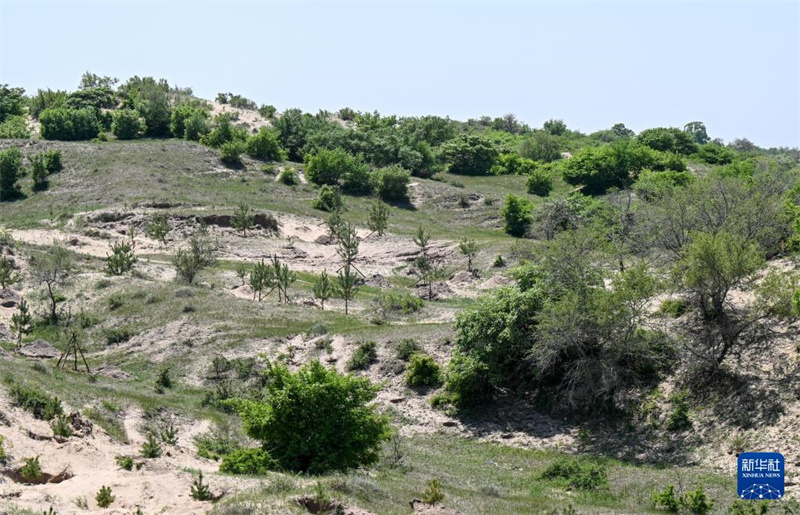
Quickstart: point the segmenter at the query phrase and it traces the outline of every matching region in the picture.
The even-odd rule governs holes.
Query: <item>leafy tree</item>
[[[337,186],[324,185],[319,188],[316,198],[312,201],[312,207],[324,211],[332,212],[341,210],[344,206],[340,188]]]
[[[342,374],[333,369],[327,369],[317,361],[313,361],[292,372],[284,365],[271,366],[267,371],[266,401],[237,400],[234,404],[243,421],[245,431],[249,436],[262,442],[262,446],[283,468],[294,471],[317,474],[333,470],[342,470],[372,464],[378,460],[380,443],[390,437],[389,420],[378,414],[372,402],[377,394],[377,388],[366,379]]]
[[[408,185],[410,178],[410,174],[398,165],[378,169],[373,174],[373,179],[375,192],[381,199],[389,201],[402,201],[407,200],[408,190]]]
[[[698,145],[703,145],[707,144],[711,140],[707,133],[704,123],[699,121],[687,123],[684,127],[683,131],[689,135],[694,142]]]
[[[313,291],[314,297],[320,300],[322,310],[324,310],[324,303],[329,299],[335,295],[335,288],[328,275],[327,270],[323,270],[319,278],[315,282],[313,286]]]
[[[145,135],[149,137],[161,137],[168,136],[170,132],[170,125],[172,114],[172,109],[169,97],[170,88],[168,82],[163,79],[157,80],[152,77],[141,78],[135,75],[120,87],[120,91],[125,98],[125,106],[135,108],[144,120],[146,126]]]
[[[373,185],[373,181],[367,165],[357,160],[356,165],[348,169],[342,178],[342,190],[352,195],[368,195],[372,193]]]
[[[210,266],[215,262],[213,245],[209,239],[202,235],[195,235],[190,239],[188,248],[179,248],[173,257],[172,262],[176,269],[177,277],[189,284],[193,283],[198,273],[202,270]]]
[[[479,136],[471,135],[463,135],[445,144],[443,150],[444,156],[450,164],[449,171],[454,174],[473,175],[487,175],[499,156],[498,150],[490,140]]]
[[[697,154],[700,159],[709,164],[714,164],[725,165],[733,162],[736,157],[735,152],[728,148],[716,143],[708,143],[699,146]]]
[[[29,113],[34,119],[38,119],[41,112],[52,107],[65,107],[68,96],[66,91],[48,89],[46,90],[39,89],[36,95],[31,97],[28,102],[28,109]]]
[[[567,131],[567,126],[563,120],[559,119],[550,119],[543,123],[543,129],[548,133],[554,136],[559,136],[564,135]]]
[[[550,162],[555,161],[561,158],[561,146],[557,138],[553,136],[547,131],[535,131],[529,136],[522,140],[519,147],[519,155],[524,158],[542,162]]]
[[[208,114],[204,111],[196,110],[184,120],[184,124],[185,128],[183,137],[187,140],[192,141],[202,141],[203,139],[210,131],[208,120]]]
[[[229,166],[242,166],[241,154],[245,152],[245,144],[239,140],[235,140],[224,143],[220,146],[220,160],[225,164]]]
[[[472,264],[473,260],[477,253],[478,245],[475,240],[465,236],[459,243],[459,251],[467,257],[467,271],[472,272]]]
[[[252,229],[254,221],[254,218],[250,206],[244,203],[240,203],[237,207],[231,219],[231,226],[240,232],[246,237],[247,230]]]
[[[170,132],[173,137],[181,139],[197,139],[187,137],[187,123],[189,119],[198,114],[206,122],[209,116],[207,109],[190,102],[185,102],[177,105],[172,109],[170,121]]]
[[[37,285],[44,285],[49,302],[49,320],[54,324],[58,322],[57,304],[60,300],[56,290],[67,283],[74,268],[72,256],[67,249],[58,243],[54,243],[44,254],[36,255],[31,258],[31,277]]]
[[[53,149],[42,152],[45,159],[45,165],[48,174],[52,174],[60,172],[63,168],[61,151],[57,149]]]
[[[362,166],[357,159],[340,148],[333,150],[320,150],[308,159],[306,174],[308,179],[315,184],[337,186],[340,180],[350,174],[355,170]]]
[[[78,140],[89,140],[97,136],[102,128],[95,109],[90,108],[78,109],[56,108],[48,108],[40,114],[39,119],[41,126],[41,135],[44,139],[73,141]]]
[[[83,90],[93,88],[111,88],[119,82],[119,79],[108,76],[101,76],[87,71],[82,74],[78,89]]]
[[[522,157],[518,154],[514,153],[504,153],[499,156],[496,164],[492,167],[491,172],[494,175],[528,175],[538,168],[538,164],[536,161]]]
[[[377,199],[371,204],[368,221],[367,222],[368,227],[371,231],[379,236],[383,236],[388,226],[389,213],[389,209],[388,205]]]
[[[524,236],[531,223],[531,218],[532,204],[527,199],[511,194],[507,194],[501,210],[501,214],[505,221],[505,232],[513,236],[518,237]]]
[[[653,128],[644,130],[637,136],[637,140],[641,143],[655,150],[666,152],[678,153],[684,155],[688,155],[697,151],[697,145],[694,140],[695,135],[687,131],[685,132],[676,128]]]
[[[12,315],[11,320],[10,329],[17,336],[16,347],[18,350],[22,345],[22,338],[33,330],[33,318],[26,301],[23,297],[19,302],[17,312]]]
[[[279,292],[279,301],[282,293],[284,303],[288,304],[289,300],[288,291],[289,287],[297,278],[296,273],[290,270],[287,264],[280,264],[277,256],[273,256],[273,267],[275,271],[276,282]]]
[[[15,116],[20,116],[24,114],[25,101],[24,92],[25,92],[24,88],[14,87],[10,87],[6,84],[0,84],[0,123],[4,122],[8,117]]]
[[[19,191],[17,183],[18,178],[22,175],[22,154],[18,148],[13,147],[0,152],[0,200],[9,200],[14,198],[19,195]]]
[[[526,182],[526,186],[528,193],[543,197],[547,197],[553,189],[553,181],[552,176],[548,170],[542,167],[539,167],[530,173]]]
[[[138,138],[146,130],[146,126],[144,120],[140,118],[138,111],[131,109],[121,109],[115,111],[113,115],[112,132],[119,140],[129,140]]]
[[[281,117],[276,119],[273,124],[279,135],[281,146],[287,150],[289,160],[297,162],[302,161],[305,153],[304,148],[306,144],[306,139],[310,131],[313,124],[310,115],[302,113],[301,109],[288,109]]]
[[[286,152],[281,148],[278,133],[275,129],[270,129],[263,126],[257,134],[250,137],[247,141],[247,154],[253,157],[265,160],[276,161],[281,161],[286,159]]]

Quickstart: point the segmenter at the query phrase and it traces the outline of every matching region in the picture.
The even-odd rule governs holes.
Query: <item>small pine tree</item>
[[[15,264],[13,260],[3,255],[0,259],[0,288],[4,289],[13,284],[19,281],[20,277],[19,275],[15,273]]]
[[[43,153],[39,153],[30,157],[32,185],[32,190],[37,191],[46,189],[48,180],[47,159]]]
[[[357,276],[354,271],[351,265],[346,265],[338,272],[338,287],[337,289],[341,298],[345,301],[345,314],[349,314],[349,301],[353,299],[358,292],[359,288],[357,280]]]
[[[359,241],[355,227],[351,223],[346,223],[341,228],[338,235],[339,237],[339,242],[337,252],[344,265],[347,266],[351,265],[355,260],[359,252]]]
[[[379,236],[383,236],[388,226],[389,208],[387,204],[378,199],[376,199],[370,208],[368,222],[368,227],[371,231]]]
[[[242,233],[242,236],[246,237],[247,230],[253,229],[254,218],[250,208],[247,204],[241,203],[237,208],[231,219],[231,225],[236,229]]]
[[[328,229],[330,239],[333,240],[338,238],[344,224],[341,215],[341,211],[337,209],[338,210],[333,211],[326,221],[326,225]]]
[[[274,269],[265,263],[262,258],[261,262],[256,264],[250,272],[249,279],[249,284],[252,290],[253,290],[254,300],[256,300],[256,295],[259,302],[262,300],[265,291],[269,294],[276,286],[276,279]]]
[[[151,220],[146,227],[146,234],[152,239],[158,241],[162,246],[166,243],[165,238],[171,229],[169,223],[168,216],[163,213],[158,213],[153,215]]]
[[[422,500],[423,502],[432,506],[444,500],[445,496],[441,489],[441,485],[438,479],[431,479],[428,483],[427,487],[422,493]]]
[[[162,449],[160,445],[153,434],[149,433],[147,438],[140,451],[141,456],[144,458],[152,459],[160,457],[162,454]]]
[[[468,261],[467,266],[467,271],[472,273],[472,265],[473,259],[477,253],[478,248],[477,244],[474,240],[464,236],[459,245],[459,251],[466,256]]]
[[[111,254],[107,254],[106,261],[106,274],[117,276],[122,275],[132,270],[134,265],[137,261],[134,251],[134,246],[132,242],[124,241],[111,243]]]
[[[322,310],[324,310],[324,303],[334,295],[334,286],[329,277],[326,270],[324,270],[313,286],[314,297],[320,300]]]
[[[16,348],[20,349],[23,336],[29,334],[32,330],[32,326],[33,318],[29,310],[26,300],[23,297],[18,305],[18,309],[16,313],[12,315],[10,328],[17,337]]]
[[[246,279],[249,274],[249,270],[246,264],[242,262],[237,264],[235,269],[237,277],[241,280],[241,284],[243,287],[246,283]]]
[[[427,260],[428,245],[430,239],[430,235],[423,226],[419,226],[413,238],[414,243],[419,247],[422,254],[423,259]]]
[[[275,267],[275,273],[279,289],[283,294],[284,302],[288,304],[289,300],[288,293],[288,289],[291,284],[296,281],[297,277],[295,272],[291,271],[287,264],[283,264],[279,267]]]
[[[97,503],[98,507],[102,508],[106,508],[110,506],[115,500],[115,496],[112,495],[112,491],[110,487],[103,485],[98,493],[95,498]]]
[[[198,476],[194,481],[191,487],[191,491],[190,492],[192,499],[199,501],[208,501],[213,498],[209,486],[203,482],[203,475],[201,471]]]

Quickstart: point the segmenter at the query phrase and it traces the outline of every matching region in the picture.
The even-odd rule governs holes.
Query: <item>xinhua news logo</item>
[[[779,453],[741,453],[738,458],[737,494],[740,499],[753,500],[776,500],[784,497],[784,456]]]

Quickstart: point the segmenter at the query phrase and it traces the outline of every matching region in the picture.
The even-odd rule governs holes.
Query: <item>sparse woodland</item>
[[[136,76],[124,81],[87,72],[73,92],[0,86],[0,465],[0,512],[59,513],[110,508],[132,513],[426,513],[435,506],[445,513],[798,513],[794,495],[756,510],[733,502],[729,459],[744,450],[783,450],[789,482],[798,480],[800,276],[800,150],[713,139],[700,121],[633,132],[622,124],[586,135],[555,119],[533,128],[511,115],[457,121],[437,116],[401,117],[344,109],[311,113],[265,105],[229,92],[208,101],[163,79]]]

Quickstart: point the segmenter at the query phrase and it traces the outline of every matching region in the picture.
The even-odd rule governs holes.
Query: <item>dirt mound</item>
[[[390,288],[390,283],[386,278],[380,274],[373,274],[364,279],[363,284],[370,286],[382,288]]]
[[[38,359],[48,359],[60,357],[61,352],[56,348],[46,341],[42,339],[37,339],[37,340],[22,347],[19,352],[23,357]]]
[[[7,308],[14,308],[19,304],[20,300],[20,296],[15,292],[7,288],[0,290],[0,306]]]
[[[429,515],[464,515],[456,510],[450,509],[440,505],[429,505],[419,500],[415,500],[410,502],[414,514]]]
[[[441,282],[443,283],[434,283],[430,289],[427,285],[422,285],[417,287],[416,292],[417,296],[426,300],[440,300],[452,297],[455,294],[447,283]]]
[[[102,376],[107,377],[114,379],[131,379],[133,376],[119,368],[118,366],[114,365],[107,364],[103,364],[95,369],[95,373]]]

